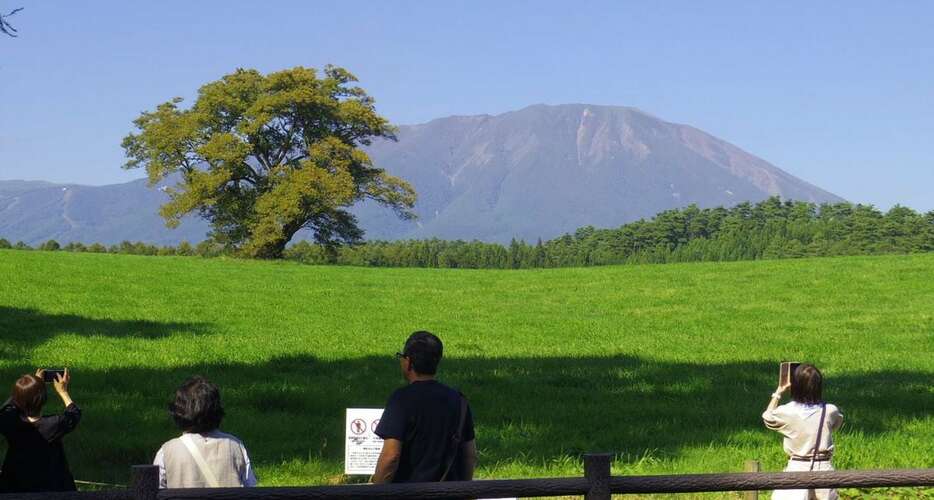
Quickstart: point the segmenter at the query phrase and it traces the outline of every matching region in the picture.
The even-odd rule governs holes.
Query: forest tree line
[[[507,269],[610,265],[617,264],[722,261],[925,252],[934,250],[934,211],[922,214],[898,205],[883,213],[871,205],[843,203],[818,205],[811,203],[784,201],[774,197],[755,204],[744,202],[730,208],[721,207],[704,209],[694,206],[663,212],[649,220],[639,220],[614,229],[598,229],[589,226],[548,241],[531,244],[517,239],[506,245],[476,241],[438,240],[372,241],[357,245],[323,246],[302,240],[289,246],[284,253],[284,258],[310,264],[329,264],[380,267],[417,267]],[[149,255],[196,255],[211,257],[225,254],[223,247],[207,241],[194,245],[184,242],[175,247],[126,242],[110,246],[73,243],[63,246],[51,239],[37,248],[44,250],[64,250]],[[21,242],[16,244],[0,239],[0,248],[29,248]]]

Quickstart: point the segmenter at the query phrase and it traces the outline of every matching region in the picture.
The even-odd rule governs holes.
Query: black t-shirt
[[[75,484],[66,459],[61,438],[76,428],[80,420],[81,414],[80,409],[73,403],[68,406],[62,415],[44,416],[34,423],[29,422],[23,419],[19,410],[8,401],[0,409],[0,432],[7,438],[8,448],[0,474],[0,492],[75,491]]]
[[[462,394],[434,380],[414,382],[397,390],[390,396],[375,433],[383,439],[396,439],[402,441],[402,451],[398,469],[392,482],[432,482],[440,480],[444,472],[445,458],[449,456],[452,439],[460,419]],[[463,429],[461,429],[461,444],[475,439],[472,414],[468,407]],[[454,450],[456,458],[446,479],[450,481],[464,480],[460,475],[461,450]]]

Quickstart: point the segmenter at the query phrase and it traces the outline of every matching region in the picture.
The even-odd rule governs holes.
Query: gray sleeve
[[[258,482],[245,446],[241,442],[240,447],[245,465],[241,475],[241,482],[244,487],[253,487],[257,486]]]

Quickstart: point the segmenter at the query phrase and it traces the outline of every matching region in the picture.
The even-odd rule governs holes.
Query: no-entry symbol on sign
[[[348,408],[346,412],[345,441],[345,474],[352,475],[371,475],[375,470],[377,460],[382,447],[382,440],[374,433],[382,416],[383,409],[372,409]]]
[[[350,428],[351,432],[356,435],[360,435],[367,431],[367,426],[364,420],[358,418],[351,421]]]

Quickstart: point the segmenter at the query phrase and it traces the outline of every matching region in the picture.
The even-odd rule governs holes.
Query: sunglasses
[[[409,357],[409,356],[401,352],[397,352],[395,355],[396,358],[400,359]]]

